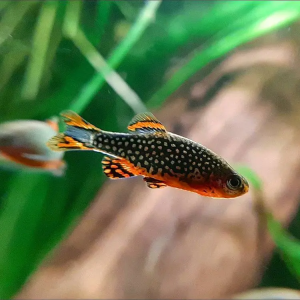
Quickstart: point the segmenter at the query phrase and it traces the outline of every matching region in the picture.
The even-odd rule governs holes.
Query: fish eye
[[[232,190],[235,190],[241,187],[242,183],[242,182],[239,176],[237,175],[233,175],[229,177],[227,181],[227,187]]]

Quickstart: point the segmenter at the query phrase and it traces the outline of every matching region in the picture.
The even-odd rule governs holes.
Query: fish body
[[[134,176],[143,176],[149,188],[160,188],[168,186],[186,190],[206,196],[217,198],[231,198],[239,196],[247,192],[249,187],[248,183],[241,175],[237,174],[226,161],[202,145],[191,140],[167,131],[163,125],[150,113],[137,115],[130,123],[128,128],[132,133],[118,133],[101,130],[89,123],[73,112],[67,112],[63,114],[67,127],[65,133],[56,135],[47,144],[53,150],[59,151],[76,150],[92,150],[101,152],[106,155],[102,162],[104,173],[110,178],[126,178]]]

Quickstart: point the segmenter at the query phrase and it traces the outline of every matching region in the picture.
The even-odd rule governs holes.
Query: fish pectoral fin
[[[167,185],[163,182],[153,178],[149,177],[146,177],[142,180],[146,181],[146,183],[148,187],[153,189],[167,187]]]
[[[106,176],[112,179],[116,179],[133,177],[139,175],[134,173],[134,166],[129,162],[126,159],[112,158],[106,156],[106,157],[103,158],[102,163],[103,172],[104,172]]]
[[[146,113],[142,113],[135,116],[131,121],[127,127],[129,131],[140,133],[167,133],[166,129],[156,117],[152,114],[148,112]]]

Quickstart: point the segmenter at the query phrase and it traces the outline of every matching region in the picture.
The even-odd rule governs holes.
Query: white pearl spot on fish
[[[164,165],[164,161],[161,161],[161,165]]]
[[[117,149],[116,145],[115,147],[114,145],[112,148],[113,151],[116,151]]]
[[[120,142],[117,143],[119,147],[120,146],[123,144],[121,140]]]
[[[157,164],[159,162],[158,159],[156,159],[153,161]]]
[[[115,143],[115,141],[113,140],[111,140],[111,144],[114,145]]]
[[[139,158],[141,161],[143,159],[143,155],[140,155]]]
[[[134,142],[134,139],[132,138],[131,137],[130,142]]]
[[[158,149],[162,150],[162,146],[158,146]]]
[[[154,151],[153,150],[152,155],[156,155],[156,151]]]
[[[148,151],[149,148],[146,146],[144,149],[144,151]]]
[[[128,150],[127,152],[128,154],[132,154],[132,150]]]
[[[132,144],[132,147],[135,148],[136,146],[136,144]]]
[[[182,168],[180,166],[176,166],[176,169],[179,170]]]
[[[144,146],[140,145],[138,147],[139,149],[143,149],[141,148]]]
[[[144,161],[144,163],[147,167],[149,164],[149,162],[148,161]]]
[[[151,148],[154,149],[155,147],[155,145],[151,145]]]
[[[161,144],[161,141],[159,140],[158,139],[157,144]]]
[[[175,162],[173,161],[171,161],[172,166]]]
[[[166,146],[167,148],[168,144],[167,142],[166,142],[164,142],[164,146]]]
[[[128,146],[129,144],[129,142],[127,140],[125,143],[125,146]]]
[[[171,153],[169,152],[172,152],[172,150],[168,148],[167,151],[167,152]]]
[[[176,145],[172,143],[171,146],[172,147],[176,147]]]
[[[133,155],[129,157],[132,159],[130,160],[135,161],[136,157]]]

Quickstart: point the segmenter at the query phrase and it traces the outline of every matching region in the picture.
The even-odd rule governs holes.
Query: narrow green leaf
[[[46,59],[47,55],[47,51],[49,46],[51,34],[57,10],[59,3],[58,1],[45,1],[42,5],[39,17],[36,26],[34,34],[31,54],[27,68],[23,85],[22,94],[23,98],[33,100],[31,99],[35,99],[39,91],[40,84],[42,79],[44,70],[44,66]]]
[[[199,52],[194,53],[187,63],[177,70],[175,74],[147,101],[147,105],[154,107],[158,106],[163,100],[167,98],[185,82],[189,78],[203,67],[214,60],[223,56],[239,46],[273,30],[289,24],[299,18],[300,14],[300,2],[277,2],[275,7],[268,4],[258,17],[254,9],[254,14],[249,16],[250,23],[245,20],[245,18],[238,20],[238,24],[234,23],[228,29],[224,29],[221,33],[222,36],[218,36],[214,42],[203,50]],[[243,22],[241,27],[241,22]]]
[[[16,2],[12,3],[7,7],[5,7],[5,1],[3,4],[6,9],[2,17],[1,16],[0,27],[0,46],[8,39],[12,36],[12,34],[22,20],[25,15],[29,10],[31,7],[37,3],[37,1],[19,1],[21,2]]]
[[[80,0],[75,1],[71,0],[68,0],[67,3],[66,11],[64,20],[63,29],[63,33],[65,36],[70,38],[76,36],[79,26],[81,11],[83,6],[83,2]]]
[[[24,279],[25,274],[24,270],[28,269],[31,262],[34,258],[34,253],[32,253],[32,245],[38,225],[41,220],[41,212],[43,209],[44,202],[48,187],[48,180],[47,176],[25,172],[20,172],[12,181],[8,191],[0,217],[0,229],[1,227],[0,238],[1,243],[0,252],[0,298],[2,299],[11,297]]]
[[[142,35],[151,22],[154,20],[155,14],[161,2],[160,0],[155,1],[149,1],[141,12],[136,21],[124,39],[113,52],[107,61],[107,62],[110,67],[115,69],[121,62],[125,57],[133,46]],[[89,103],[105,82],[105,79],[102,73],[98,73],[86,84],[79,94],[73,101],[70,105],[71,108],[79,113],[84,110]]]

